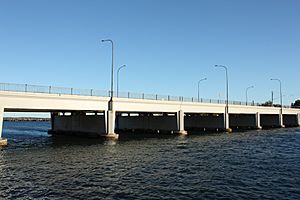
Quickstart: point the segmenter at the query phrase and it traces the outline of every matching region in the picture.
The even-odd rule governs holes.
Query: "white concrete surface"
[[[262,127],[260,121],[260,115],[257,111],[256,116],[256,128],[258,129],[262,129]]]
[[[108,105],[109,97],[80,96],[74,95],[66,95],[35,93],[13,92],[0,91],[0,105],[6,111],[14,112],[15,111],[66,111],[70,110],[77,111],[81,110],[86,111],[108,111]],[[217,113],[219,114],[224,113],[225,108],[225,104],[216,104],[192,102],[169,101],[155,100],[132,99],[120,98],[114,98],[114,111],[123,112],[161,112],[176,113],[180,110],[189,113]],[[258,113],[263,114],[280,114],[280,108],[276,107],[249,106],[229,105],[229,113],[236,114],[254,114]],[[300,113],[300,109],[283,108],[283,114],[296,114]]]
[[[187,133],[184,128],[184,112],[183,110],[179,110],[177,113],[177,124],[178,130],[176,132],[182,135],[186,135]]]
[[[20,92],[0,91],[0,136],[1,138],[3,119],[3,112],[11,112],[26,111],[30,112],[37,111],[45,112],[58,111],[105,111],[106,115],[106,129],[108,135],[114,136],[115,124],[115,112],[137,112],[178,113],[178,131],[184,132],[184,113],[201,113],[224,114],[225,110],[225,104],[215,104],[195,102],[190,102],[155,100],[132,99],[122,98],[114,98],[114,111],[108,111],[108,107],[109,97],[102,97],[55,94]],[[263,114],[267,115],[272,114],[278,115],[279,119],[279,124],[283,126],[282,114],[280,116],[280,108],[276,107],[248,106],[236,105],[229,105],[229,114],[252,114],[257,116],[257,127],[260,128],[260,115]],[[300,109],[283,108],[283,114],[300,115]],[[229,118],[228,116],[224,115],[228,120],[223,120],[227,122],[224,126],[225,129],[229,128]]]

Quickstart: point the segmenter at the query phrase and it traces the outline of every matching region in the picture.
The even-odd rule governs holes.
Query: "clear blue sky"
[[[224,99],[225,93],[225,75],[223,70],[212,67],[216,64],[226,65],[229,70],[230,100],[245,100],[245,88],[254,84],[254,89],[249,90],[249,100],[260,102],[270,100],[272,89],[278,98],[279,88],[278,83],[270,81],[270,78],[280,78],[283,83],[284,104],[288,104],[295,99],[300,98],[299,84],[300,66],[300,0],[294,0],[194,0],[118,0],[97,1],[89,0],[0,0],[0,56],[1,82],[49,85],[83,88],[92,88],[108,90],[110,86],[111,51],[109,43],[101,43],[100,40],[109,38],[115,41],[115,68],[125,64],[129,67],[121,72],[120,90],[126,91],[191,96],[197,96],[197,80],[207,77],[207,81],[201,83],[201,97],[218,99],[220,94]]]

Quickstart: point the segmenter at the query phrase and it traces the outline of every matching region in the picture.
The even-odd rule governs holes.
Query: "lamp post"
[[[113,109],[113,98],[114,94],[113,90],[114,76],[114,44],[112,40],[110,39],[106,39],[104,40],[100,40],[103,42],[109,42],[111,43],[112,53],[112,59],[111,76],[111,87],[110,96],[110,100],[108,103],[107,120],[107,133],[105,136],[106,138],[111,139],[118,139],[119,135],[115,133],[115,112]]]
[[[103,42],[110,42],[112,47],[112,60],[111,75],[111,86],[110,97],[111,97],[110,99],[109,110],[113,110],[113,102],[112,104],[113,98],[113,84],[114,80],[113,82],[114,74],[114,44],[112,40],[110,39],[106,39],[104,40],[100,40]]]
[[[226,66],[220,65],[215,65],[215,67],[223,68],[225,69],[226,81],[226,101],[225,116],[225,128],[228,132],[232,132],[231,131],[229,127],[229,114],[228,110],[229,111],[228,109],[229,105],[228,107],[229,101],[228,102],[229,97],[228,99],[229,94],[227,93],[229,93],[228,82],[228,71]]]
[[[282,84],[280,79],[269,79],[273,81],[278,81],[279,82],[280,92],[280,106],[281,104],[280,109],[280,126],[283,127],[284,127],[283,122],[283,111],[282,96]]]
[[[283,109],[282,100],[282,84],[280,79],[270,79],[273,81],[278,81],[279,82],[280,92],[280,99],[281,111],[281,115],[282,113],[282,107]]]
[[[248,105],[248,90],[252,88],[254,88],[254,86],[250,86],[246,88],[246,105]]]
[[[122,65],[122,66],[118,68],[117,73],[117,97],[119,97],[119,72],[121,69],[126,67],[126,65]]]
[[[205,81],[203,80],[207,80],[207,78],[202,78],[204,79],[200,79],[198,82],[198,103],[199,101],[199,97],[200,99],[199,94],[199,88],[200,82]]]

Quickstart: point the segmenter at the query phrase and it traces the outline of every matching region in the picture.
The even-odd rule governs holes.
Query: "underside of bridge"
[[[224,130],[224,114],[203,113],[187,113],[186,112],[184,121],[185,125],[185,130],[190,131],[215,131]]]
[[[260,128],[258,122],[259,119],[256,117],[259,117],[255,114],[230,114],[229,117],[230,128],[237,130],[240,129],[244,129],[242,130],[249,129],[253,129]]]
[[[120,133],[125,132],[136,132],[169,133],[173,133],[177,131],[178,130],[177,113],[160,113],[138,112],[125,112],[127,113],[121,112],[117,112],[116,117],[116,132]]]
[[[283,124],[287,127],[294,127],[299,126],[299,115],[292,115],[284,114],[283,117]]]
[[[281,121],[280,116],[279,114],[261,114],[260,117],[260,123],[263,128],[276,128],[283,127],[283,125]]]
[[[77,112],[73,111],[75,112],[52,112],[51,115],[51,125],[52,129],[48,131],[50,134],[54,134],[59,135],[59,134],[68,135],[74,135],[92,137],[97,137],[102,135],[106,133],[106,129],[105,116],[104,111],[102,112]]]

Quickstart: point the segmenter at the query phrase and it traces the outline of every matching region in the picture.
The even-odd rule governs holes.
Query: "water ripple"
[[[10,145],[0,151],[0,199],[300,199],[300,128],[253,131],[228,134],[196,134],[185,137],[178,137],[174,136],[139,139],[126,139],[115,142],[102,141],[97,139],[82,139],[66,137],[56,138],[50,137],[46,134],[49,124],[42,122],[31,124],[5,124],[4,135],[9,139]]]

